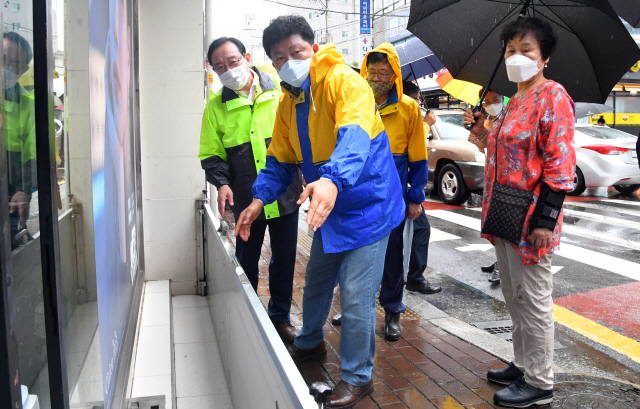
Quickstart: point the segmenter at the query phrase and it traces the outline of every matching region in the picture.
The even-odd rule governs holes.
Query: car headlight
[[[480,162],[484,163],[486,160],[486,156],[484,153],[480,152],[478,148],[476,147],[474,150],[474,154],[475,160],[476,162]]]

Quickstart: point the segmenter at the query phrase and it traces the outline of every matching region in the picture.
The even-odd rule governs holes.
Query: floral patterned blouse
[[[562,85],[549,79],[526,94],[511,99],[501,126],[497,122],[485,141],[487,161],[485,172],[485,185],[482,208],[482,223],[484,224],[491,198],[497,159],[498,182],[519,189],[534,190],[534,200],[528,212],[522,231],[522,237],[519,246],[512,245],[523,257],[523,264],[536,264],[543,255],[559,250],[563,213],[562,211],[553,234],[551,247],[535,250],[535,245],[527,240],[530,221],[536,205],[541,186],[536,184],[541,174],[548,185],[553,188],[563,190],[573,189],[576,160],[574,145],[574,130],[575,116],[574,103]],[[494,243],[495,236],[483,234],[481,236]],[[496,138],[498,151],[496,156]]]

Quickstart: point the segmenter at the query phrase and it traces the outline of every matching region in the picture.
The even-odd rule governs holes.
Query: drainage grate
[[[513,322],[510,320],[505,320],[503,321],[498,321],[480,322],[472,323],[470,324],[480,329],[489,333],[497,336],[511,343],[514,341],[512,340]],[[555,340],[554,348],[556,350],[565,348],[567,347]]]
[[[405,313],[401,314],[401,318],[404,319],[414,320],[421,319],[422,317],[414,311],[407,306],[406,309]],[[376,299],[376,312],[382,316],[383,317],[385,316],[385,312],[384,309],[380,304],[377,298]]]

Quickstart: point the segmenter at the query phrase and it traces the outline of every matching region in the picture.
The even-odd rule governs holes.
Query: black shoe
[[[524,373],[520,370],[511,362],[506,368],[500,369],[490,369],[487,373],[487,379],[492,382],[503,385],[509,386],[515,380],[524,376]]]
[[[424,294],[433,294],[442,291],[442,288],[438,286],[434,286],[430,285],[428,281],[424,280],[425,281],[411,282],[407,282],[406,287],[407,291],[418,292]]]
[[[400,313],[393,313],[385,312],[385,338],[390,341],[396,341],[400,339],[401,335],[401,330],[399,321],[400,317]]]
[[[524,408],[536,405],[544,405],[552,403],[553,399],[553,390],[545,390],[536,388],[526,383],[523,377],[517,379],[508,387],[499,391],[494,394],[494,402],[501,406],[519,408]]]
[[[497,264],[497,262],[493,262],[495,263],[486,266],[482,266],[481,269],[482,272],[484,272],[488,273],[493,272]]]
[[[488,279],[489,282],[494,283],[500,283],[500,277],[498,269],[495,269],[491,274],[489,278]]]
[[[341,321],[342,315],[340,311],[339,313],[338,313],[332,317],[331,322],[332,324],[336,326],[340,326],[341,325]]]

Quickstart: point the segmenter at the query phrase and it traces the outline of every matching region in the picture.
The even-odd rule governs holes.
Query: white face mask
[[[303,85],[306,79],[309,75],[311,61],[311,57],[305,60],[288,60],[281,68],[278,72],[278,74],[283,81],[294,87],[299,88]]]
[[[502,103],[498,103],[496,104],[492,104],[488,106],[485,107],[485,109],[489,115],[495,117],[499,115],[503,108],[503,104]]]
[[[236,67],[228,70],[219,76],[222,85],[233,90],[241,90],[247,84],[249,77],[249,73],[247,68],[245,64]]]
[[[4,72],[5,81],[4,85],[5,89],[9,89],[13,87],[18,81],[20,77],[20,76],[16,74],[9,70],[5,69]]]
[[[542,68],[538,68],[537,64],[541,57],[534,61],[523,55],[517,54],[505,59],[508,77],[510,81],[518,83],[527,81],[537,74]]]

